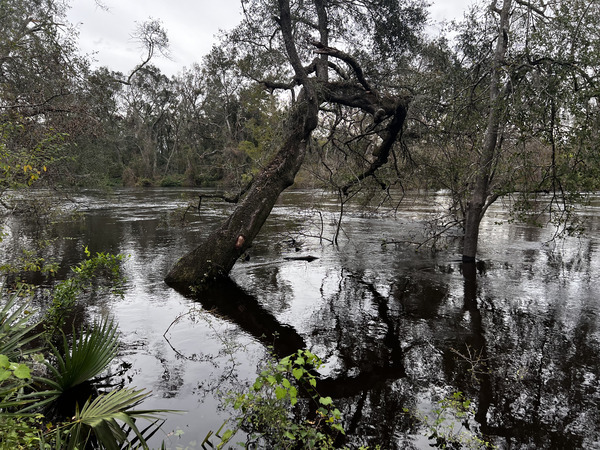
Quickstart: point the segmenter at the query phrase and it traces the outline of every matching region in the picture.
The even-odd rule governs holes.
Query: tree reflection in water
[[[456,391],[464,392],[476,404],[474,429],[492,437],[499,447],[522,448],[588,448],[598,442],[600,425],[598,405],[599,355],[597,313],[594,286],[581,281],[583,263],[577,255],[574,260],[559,262],[549,257],[545,278],[550,285],[528,285],[531,276],[518,265],[448,263],[429,267],[419,267],[399,275],[393,273],[342,269],[326,272],[335,282],[323,281],[321,301],[310,316],[303,318],[299,326],[307,331],[306,340],[312,350],[331,363],[329,373],[319,382],[324,394],[335,397],[337,406],[345,413],[347,430],[356,443],[380,444],[385,448],[404,448],[423,445],[412,419],[402,412],[403,408],[427,408],[424,398],[435,400]],[[575,290],[578,296],[576,300],[564,297]],[[539,266],[532,269],[537,278]]]

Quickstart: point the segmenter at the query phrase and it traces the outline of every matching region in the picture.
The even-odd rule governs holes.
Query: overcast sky
[[[90,54],[99,64],[125,73],[131,70],[141,59],[142,52],[138,46],[131,38],[137,23],[141,23],[150,18],[160,19],[168,33],[170,44],[171,60],[160,58],[153,61],[167,75],[173,75],[196,62],[200,62],[202,57],[209,52],[216,39],[216,35],[219,31],[233,28],[241,19],[240,0],[102,0],[108,11],[99,8],[93,0],[71,0],[72,7],[68,14],[69,21],[78,26],[80,47],[84,53]],[[472,0],[436,0],[431,8],[431,19],[437,22],[446,19],[460,18]]]

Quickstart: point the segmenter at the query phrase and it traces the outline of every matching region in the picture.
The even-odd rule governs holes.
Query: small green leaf
[[[292,375],[293,375],[295,379],[299,380],[303,375],[305,372],[306,371],[302,368],[295,368],[294,370],[293,368]]]
[[[3,381],[9,378],[12,374],[12,372],[11,371],[4,368],[0,368],[0,381]]]
[[[331,398],[332,397],[321,397],[319,400],[319,401],[322,405],[327,406],[332,405],[333,401]]]
[[[277,387],[275,390],[276,397],[279,401],[280,400],[286,397],[288,392],[285,388],[281,387]]]
[[[291,440],[296,440],[296,438],[291,432],[287,431],[286,430],[284,434],[285,436],[286,437]]]
[[[237,398],[233,405],[233,408],[237,410],[238,409],[242,406],[243,402],[245,396],[241,395],[243,396]]]
[[[338,431],[339,432],[344,435],[345,435],[345,431],[341,424],[335,423],[333,424],[331,424],[331,428]]]
[[[13,371],[15,376],[20,379],[26,379],[31,378],[30,369],[24,364],[18,364],[18,366]]]
[[[221,438],[222,442],[227,442],[230,440],[234,433],[233,430],[229,429],[227,429]]]

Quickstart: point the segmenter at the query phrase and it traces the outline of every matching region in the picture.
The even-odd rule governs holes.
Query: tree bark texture
[[[498,196],[490,195],[490,186],[493,175],[493,168],[500,150],[498,141],[502,118],[504,97],[501,92],[501,72],[508,46],[508,37],[512,0],[504,0],[502,8],[499,12],[500,20],[496,45],[491,67],[489,93],[489,114],[481,152],[477,166],[477,170],[471,195],[466,207],[465,216],[465,231],[463,245],[463,262],[474,262],[477,254],[479,231],[480,225],[486,210]]]

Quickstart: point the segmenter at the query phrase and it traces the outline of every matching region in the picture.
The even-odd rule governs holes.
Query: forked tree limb
[[[366,79],[363,72],[362,68],[358,62],[350,55],[342,51],[332,47],[327,46],[320,42],[313,41],[311,42],[316,48],[315,53],[322,55],[328,55],[334,57],[343,61],[347,63],[353,70],[359,82],[364,88],[367,91],[374,91]]]

